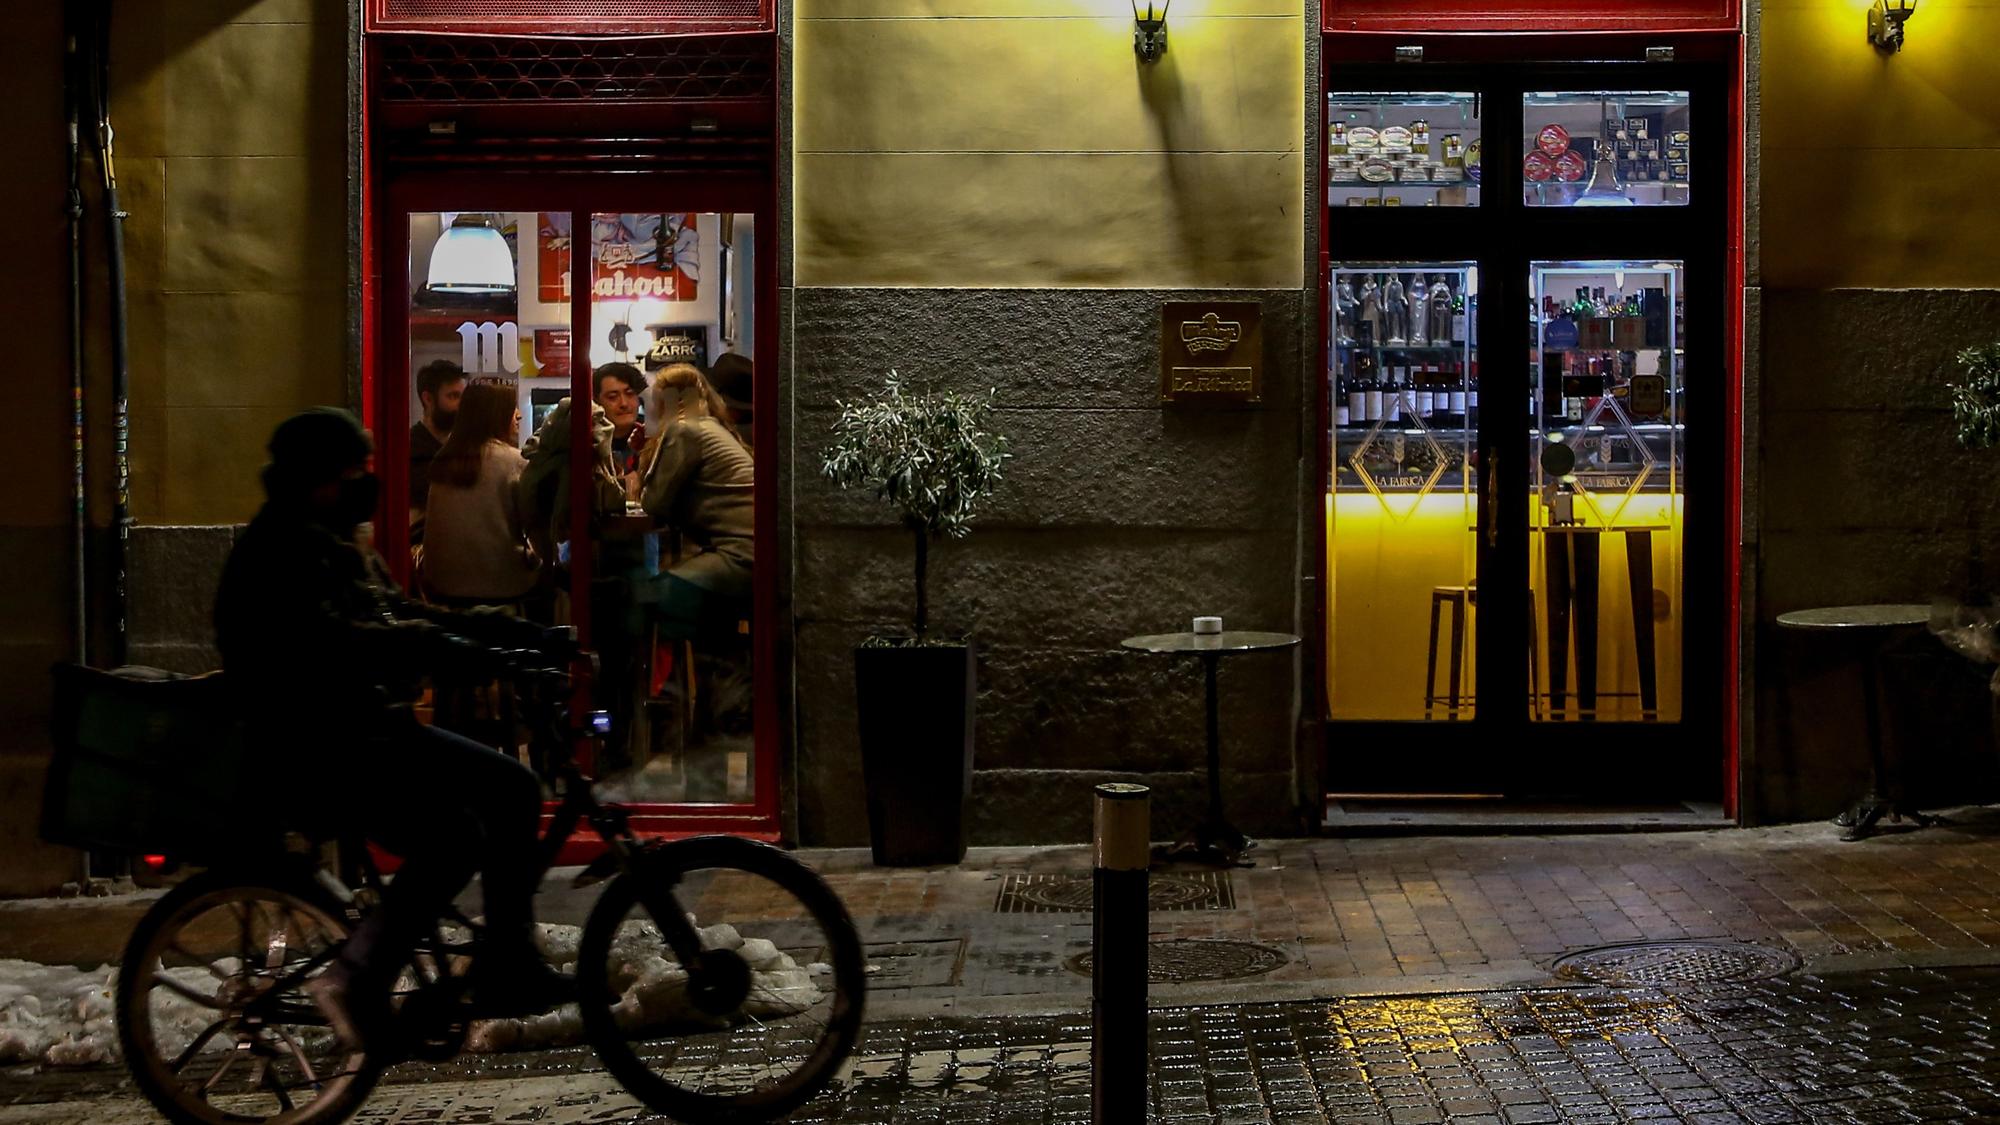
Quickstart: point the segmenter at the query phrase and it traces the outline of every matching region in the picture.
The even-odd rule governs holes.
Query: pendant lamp
[[[517,277],[513,255],[504,237],[482,213],[461,213],[440,236],[433,249],[429,265],[428,288],[434,292],[465,295],[494,295],[515,293]]]

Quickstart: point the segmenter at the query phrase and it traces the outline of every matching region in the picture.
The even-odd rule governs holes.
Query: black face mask
[[[373,519],[380,494],[379,479],[372,473],[365,473],[361,476],[341,479],[333,510],[335,517],[343,527],[350,528]]]

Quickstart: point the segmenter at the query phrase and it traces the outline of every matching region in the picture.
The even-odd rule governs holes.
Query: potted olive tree
[[[978,505],[999,485],[1008,454],[1006,438],[988,431],[995,395],[973,396],[928,387],[912,388],[893,370],[881,395],[865,401],[841,402],[822,472],[839,488],[868,487],[895,509],[914,546],[915,604],[910,633],[872,636],[854,651],[859,728],[874,861],[887,866],[958,863],[966,848],[965,805],[971,786],[976,688],[976,656],[969,636],[933,634],[929,622],[928,563],[933,542],[966,536]]]

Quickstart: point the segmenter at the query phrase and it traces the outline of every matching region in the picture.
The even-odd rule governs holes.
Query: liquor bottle
[[[1336,429],[1344,429],[1351,426],[1351,418],[1349,400],[1352,392],[1348,385],[1344,383],[1336,392],[1334,410],[1335,416],[1334,425]]]
[[[1358,316],[1358,303],[1352,287],[1351,281],[1343,277],[1339,281],[1336,287],[1335,314],[1336,334],[1336,342],[1340,344],[1353,344]]]
[[[1351,372],[1344,385],[1345,399],[1340,408],[1341,416],[1344,420],[1339,424],[1347,426],[1359,426],[1365,423],[1366,409],[1365,398],[1358,372]]]
[[[1408,341],[1409,306],[1405,287],[1399,274],[1391,274],[1382,292],[1382,299],[1388,334],[1384,342],[1391,344],[1402,344]]]
[[[1461,372],[1448,368],[1446,374],[1449,387],[1450,414],[1462,425],[1470,424],[1470,408],[1474,400],[1473,395],[1469,393],[1466,381]]]
[[[1379,375],[1379,369],[1374,353],[1371,349],[1358,353],[1356,368],[1363,397],[1364,408],[1362,422],[1371,424],[1383,420],[1383,393]]]
[[[1424,273],[1415,274],[1414,281],[1407,292],[1408,308],[1407,316],[1409,343],[1415,347],[1426,346],[1429,341],[1429,288]]]
[[[1364,275],[1364,281],[1359,291],[1357,323],[1367,327],[1361,330],[1369,333],[1371,342],[1385,340],[1384,326],[1379,287],[1373,275]]]
[[[1384,352],[1379,369],[1379,380],[1382,385],[1382,420],[1392,423],[1401,422],[1400,396],[1401,388],[1397,380],[1397,360],[1394,353]]]
[[[1469,333],[1471,322],[1465,297],[1462,290],[1452,296],[1450,327],[1450,337],[1453,342],[1464,342],[1477,343]]]
[[[1426,362],[1417,372],[1414,382],[1414,413],[1417,418],[1428,421],[1436,415],[1435,391],[1432,376],[1432,366]]]

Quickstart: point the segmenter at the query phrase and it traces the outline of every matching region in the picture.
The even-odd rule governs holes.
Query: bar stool
[[[1463,585],[1441,585],[1433,588],[1431,598],[1425,696],[1425,719],[1432,719],[1435,703],[1442,701],[1447,704],[1449,719],[1456,721],[1460,705],[1466,616],[1477,603],[1477,582]],[[1534,591],[1530,588],[1527,593],[1530,624],[1528,632],[1531,691],[1531,706],[1536,719],[1541,717],[1539,681],[1539,644],[1535,624],[1537,611]],[[1441,606],[1451,605],[1451,648],[1448,672],[1448,694],[1440,697],[1436,692],[1436,678]]]

